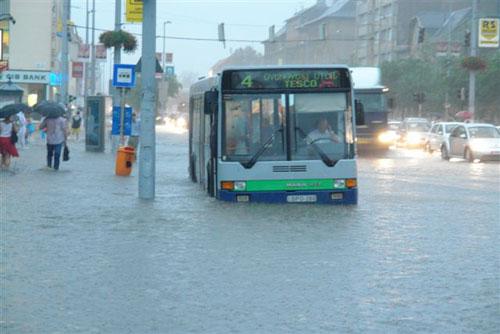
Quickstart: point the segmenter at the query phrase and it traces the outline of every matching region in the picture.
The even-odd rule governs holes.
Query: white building
[[[7,82],[9,79],[24,90],[23,101],[32,104],[44,99],[58,99],[60,85],[61,71],[62,17],[62,0],[0,0],[0,14],[9,14],[14,18],[15,22],[7,20],[0,21],[0,28],[3,32],[3,49],[0,66],[0,82]],[[70,59],[76,60],[77,51],[80,40],[75,30],[71,28]],[[70,94],[76,95],[77,87],[81,85],[80,80],[71,77],[71,61],[68,75]]]

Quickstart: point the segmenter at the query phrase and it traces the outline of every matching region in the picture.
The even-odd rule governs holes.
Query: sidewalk
[[[11,171],[0,171],[0,198],[2,206],[2,220],[14,221],[37,220],[41,217],[75,218],[93,211],[89,216],[107,218],[108,209],[129,208],[138,204],[138,162],[133,165],[132,175],[126,177],[115,176],[115,155],[110,152],[110,145],[106,142],[106,153],[85,152],[84,138],[77,142],[69,139],[70,161],[61,161],[59,171],[46,169],[46,146],[38,137],[24,149],[19,149],[20,157],[12,160]],[[156,197],[171,196],[172,184],[180,183],[189,185],[187,174],[187,134],[172,134],[159,131],[157,135]]]

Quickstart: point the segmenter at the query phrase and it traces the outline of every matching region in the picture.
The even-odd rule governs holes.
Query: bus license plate
[[[315,195],[288,195],[287,198],[287,202],[292,203],[307,203],[316,202],[317,200],[317,196]]]

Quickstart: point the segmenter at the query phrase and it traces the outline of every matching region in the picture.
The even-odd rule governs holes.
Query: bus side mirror
[[[218,92],[215,90],[211,90],[213,91],[209,91],[205,92],[204,97],[204,114],[208,115],[215,114],[217,109],[218,103]]]
[[[364,107],[362,103],[358,100],[355,100],[355,114],[356,124],[357,126],[364,125],[365,125],[364,112]]]

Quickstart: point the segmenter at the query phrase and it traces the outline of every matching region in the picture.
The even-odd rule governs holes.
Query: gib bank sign
[[[50,80],[50,72],[46,71],[35,71],[13,70],[7,70],[9,71],[4,71],[0,73],[0,82],[8,82],[10,79],[13,83],[30,84],[49,84]]]

